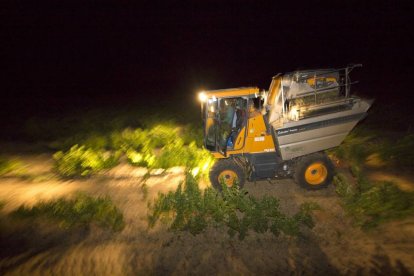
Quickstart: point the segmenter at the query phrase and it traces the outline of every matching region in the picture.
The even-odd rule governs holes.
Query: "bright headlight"
[[[205,102],[207,99],[207,94],[206,96],[205,92],[200,92],[198,95],[199,99],[201,102]]]

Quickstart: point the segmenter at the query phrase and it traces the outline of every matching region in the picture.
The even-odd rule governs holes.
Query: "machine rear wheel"
[[[317,153],[305,157],[300,160],[296,168],[294,177],[296,182],[303,187],[310,190],[315,190],[324,188],[328,186],[332,181],[334,173],[334,168],[332,163],[326,155],[321,153]]]
[[[231,187],[236,184],[241,188],[244,186],[245,181],[245,177],[243,169],[239,166],[231,159],[221,159],[216,162],[212,168],[210,172],[209,176],[212,186],[219,191],[223,190],[221,184],[222,182],[229,187]]]

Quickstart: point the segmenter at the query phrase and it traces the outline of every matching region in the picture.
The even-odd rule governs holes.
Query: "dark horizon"
[[[2,48],[3,71],[1,85],[3,104],[3,117],[15,111],[32,116],[39,114],[54,116],[58,112],[115,104],[119,105],[172,99],[177,98],[192,101],[199,89],[214,89],[244,86],[257,86],[262,89],[267,89],[273,75],[282,72],[311,68],[343,67],[350,63],[361,63],[365,66],[350,75],[361,82],[355,88],[360,94],[386,101],[391,91],[392,97],[398,99],[408,96],[412,58],[412,8],[406,3],[375,2],[330,4],[276,4],[245,1],[241,4],[236,1],[225,2],[209,1],[193,4],[138,4],[128,1],[94,3],[42,1],[36,4],[28,4],[20,2],[2,4],[3,37]]]

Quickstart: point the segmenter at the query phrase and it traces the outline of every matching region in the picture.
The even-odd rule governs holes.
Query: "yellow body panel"
[[[213,90],[206,91],[204,92],[208,99],[209,98],[215,97],[218,98],[239,97],[254,95],[259,93],[259,88],[255,87],[247,87],[245,88],[233,88],[229,89]]]
[[[267,103],[269,106],[273,104],[277,95],[280,90],[281,80],[282,82],[282,77],[280,76],[275,76],[272,81],[271,86],[269,89],[269,95],[268,93]]]
[[[273,140],[272,135],[267,133],[265,124],[263,116],[260,114],[255,114],[257,115],[248,119],[247,128],[247,138],[246,135],[246,128],[244,127],[240,132],[236,139],[234,150],[227,150],[227,157],[222,154],[218,152],[214,152],[213,154],[215,158],[226,158],[230,156],[234,154],[252,153],[275,152],[275,146]]]
[[[275,146],[273,140],[272,135],[267,133],[266,126],[262,114],[248,119],[248,133],[245,145],[244,152],[249,153],[255,153],[268,152],[275,151]]]

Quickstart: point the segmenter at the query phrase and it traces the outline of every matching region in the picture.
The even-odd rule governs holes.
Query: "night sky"
[[[256,86],[267,90],[273,75],[297,69],[324,67],[342,67],[350,63],[361,63],[365,66],[353,75],[362,82],[355,88],[360,93],[380,99],[399,98],[411,95],[413,54],[413,10],[407,1],[333,1],[329,2],[309,1],[304,5],[299,1],[290,1],[286,4],[275,1],[182,1],[178,2],[100,1],[16,1],[0,3],[1,69],[2,116],[32,116],[39,114],[54,116],[55,113],[88,107],[150,102],[172,98],[194,99],[196,90],[226,88],[242,86]]]

